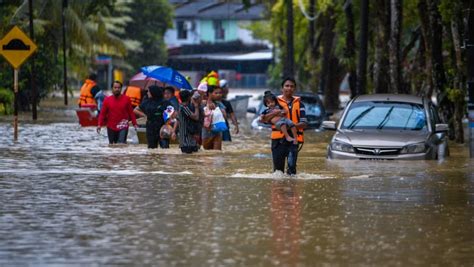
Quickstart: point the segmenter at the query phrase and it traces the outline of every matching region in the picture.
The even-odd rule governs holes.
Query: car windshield
[[[427,122],[423,106],[419,104],[395,102],[388,102],[368,101],[366,102],[357,102],[352,104],[342,124],[342,129],[380,129],[403,130],[427,130]]]

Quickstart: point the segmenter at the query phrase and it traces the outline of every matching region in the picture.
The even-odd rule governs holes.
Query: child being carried
[[[285,110],[281,108],[281,107],[278,103],[277,97],[269,91],[266,91],[264,94],[263,103],[267,108],[263,111],[261,115],[266,115],[271,113],[275,113],[276,115],[270,118],[270,122],[274,125],[276,129],[280,130],[284,135],[286,140],[289,142],[293,142],[293,144],[297,144],[297,131],[294,123],[289,119],[285,116]],[[291,130],[292,136],[289,135],[288,130],[289,129]]]

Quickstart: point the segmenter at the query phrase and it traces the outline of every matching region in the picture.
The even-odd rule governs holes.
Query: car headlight
[[[425,143],[423,142],[424,143],[420,143],[408,145],[404,147],[403,148],[400,152],[402,154],[409,154],[422,153],[426,151],[427,147]]]
[[[354,150],[352,145],[345,143],[336,141],[331,143],[331,149],[334,150],[343,152],[354,153]]]

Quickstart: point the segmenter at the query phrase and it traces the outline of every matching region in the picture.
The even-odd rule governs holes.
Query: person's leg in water
[[[113,130],[109,128],[107,128],[107,134],[109,142],[109,144],[116,144],[118,142],[119,132]]]
[[[159,139],[159,130],[158,130],[151,126],[148,126],[146,130],[146,134],[148,147],[150,149],[155,149],[158,147]]]
[[[182,153],[188,154],[192,154],[190,153],[194,152],[194,147],[186,146],[182,147],[181,148]]]
[[[213,143],[213,149],[216,150],[222,150],[222,133],[217,134],[214,138]]]
[[[273,166],[273,171],[279,171],[284,172],[285,164],[285,160],[288,155],[289,148],[288,147],[287,143],[285,143],[283,138],[281,139],[272,139],[271,142],[271,147]]]
[[[230,132],[230,130],[225,130],[227,131],[222,132],[222,141],[231,142],[232,140]]]
[[[288,154],[287,163],[287,174],[290,175],[296,175],[296,167],[298,152],[298,145],[292,144],[290,144],[288,150],[289,150]]]
[[[170,139],[160,139],[159,143],[160,147],[160,148],[164,149],[168,149],[170,148],[169,143],[170,145]]]
[[[118,134],[117,143],[126,144],[127,137],[128,133],[128,129],[123,129],[118,132]]]

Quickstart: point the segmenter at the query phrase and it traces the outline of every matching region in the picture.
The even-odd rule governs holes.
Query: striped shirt
[[[180,104],[179,109],[178,117],[179,125],[179,139],[180,147],[186,147],[197,146],[197,144],[196,139],[192,136],[194,135],[189,132],[189,125],[195,121],[190,117],[192,113],[188,106]]]

